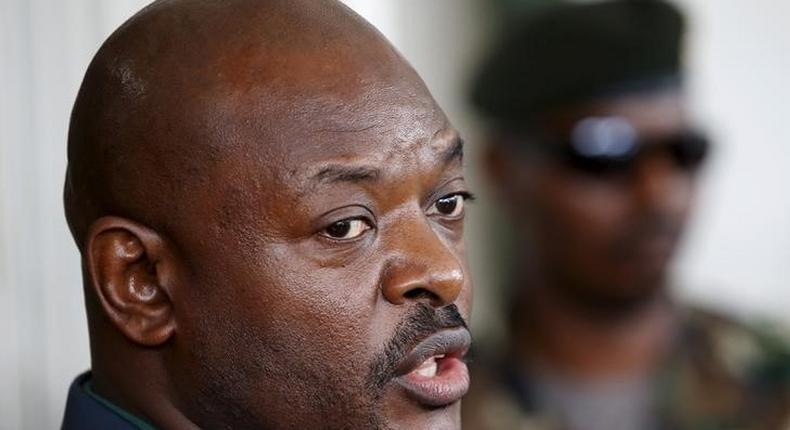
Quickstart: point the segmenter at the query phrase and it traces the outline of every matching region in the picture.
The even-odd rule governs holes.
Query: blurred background
[[[66,160],[65,147],[70,109],[86,67],[101,43],[117,26],[148,2],[143,0],[0,0],[0,221],[0,429],[41,429],[59,427],[69,382],[90,365],[78,253],[68,233],[61,204],[61,189]],[[690,17],[687,57],[692,111],[716,142],[715,156],[703,172],[700,197],[692,223],[675,264],[676,291],[682,298],[753,320],[777,320],[790,325],[790,295],[786,290],[790,281],[790,129],[787,122],[790,117],[790,30],[787,26],[790,3],[773,0],[738,1],[679,0],[675,3]],[[497,288],[503,281],[498,262],[503,258],[495,228],[502,220],[480,171],[478,152],[484,133],[482,123],[466,102],[471,74],[500,26],[504,15],[538,2],[526,0],[346,0],[347,4],[378,27],[417,69],[440,104],[468,142],[467,162],[472,183],[480,198],[470,211],[467,241],[477,289],[474,320],[476,336],[497,336],[500,326]]]

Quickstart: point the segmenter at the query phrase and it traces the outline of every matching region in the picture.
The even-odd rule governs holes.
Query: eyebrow
[[[339,164],[332,164],[323,167],[315,174],[310,177],[310,182],[318,183],[331,184],[342,182],[350,182],[354,183],[365,182],[372,182],[378,180],[381,176],[381,169],[373,166],[351,166]],[[455,137],[449,147],[439,156],[444,166],[456,160],[462,160],[464,143],[463,139],[459,137]]]
[[[355,182],[375,181],[380,177],[381,173],[380,169],[370,166],[350,166],[333,164],[324,167],[317,173],[310,178],[311,181],[325,183],[350,182]]]
[[[464,141],[461,137],[457,136],[453,140],[451,146],[443,153],[442,158],[444,164],[448,164],[456,160],[463,160],[464,146]]]

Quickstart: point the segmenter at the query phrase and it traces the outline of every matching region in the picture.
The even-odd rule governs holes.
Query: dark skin
[[[642,158],[629,173],[604,177],[594,177],[551,159],[516,154],[501,145],[491,145],[488,158],[489,171],[524,243],[531,245],[523,249],[518,277],[524,286],[517,294],[513,323],[515,353],[526,366],[545,368],[573,377],[587,379],[644,375],[655,369],[669,345],[676,315],[666,295],[668,265],[675,251],[693,202],[695,174],[677,167],[666,153],[658,151]],[[634,94],[582,103],[547,114],[540,121],[548,131],[564,134],[580,119],[592,116],[617,116],[628,119],[642,137],[655,140],[689,128],[681,92],[675,88],[655,92]]]
[[[65,195],[67,219],[82,253],[92,357],[92,381],[95,391],[162,428],[358,428],[459,429],[459,401],[436,407],[420,403],[392,381],[395,370],[382,358],[397,333],[409,333],[407,347],[429,333],[399,329],[421,309],[426,319],[452,308],[468,319],[472,296],[463,237],[463,203],[467,190],[463,177],[460,139],[413,70],[372,27],[337,2],[325,1],[268,1],[162,1],[144,10],[110,37],[91,64],[75,105],[69,139],[69,167]],[[438,330],[460,323],[449,316],[433,327]]]

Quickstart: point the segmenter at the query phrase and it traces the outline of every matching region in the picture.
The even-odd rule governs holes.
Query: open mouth
[[[463,328],[449,330],[444,330],[429,337],[417,344],[401,363],[396,381],[406,392],[413,399],[423,406],[434,407],[440,407],[449,405],[461,399],[469,389],[469,376],[467,367],[463,359],[468,350],[471,343],[471,337],[468,331]]]

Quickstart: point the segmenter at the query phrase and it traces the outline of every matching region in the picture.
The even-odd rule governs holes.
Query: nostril
[[[439,297],[434,293],[424,288],[414,288],[404,293],[404,297],[411,300],[426,299],[432,301],[439,299]]]

